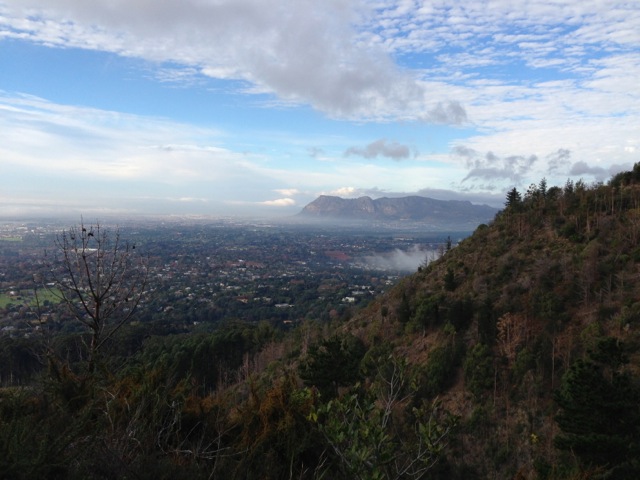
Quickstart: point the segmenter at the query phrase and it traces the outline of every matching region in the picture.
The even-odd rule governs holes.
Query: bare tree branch
[[[111,339],[116,332],[133,317],[142,300],[148,277],[148,260],[138,255],[134,246],[122,241],[118,228],[113,234],[98,223],[87,225],[82,220],[80,225],[72,227],[56,237],[54,254],[46,253],[51,281],[49,290],[65,305],[72,317],[89,330],[91,338],[88,348],[88,371],[92,373],[101,349],[107,341]]]

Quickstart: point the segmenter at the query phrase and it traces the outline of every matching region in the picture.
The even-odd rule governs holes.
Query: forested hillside
[[[348,320],[332,323],[308,322],[289,332],[278,332],[266,324],[228,323],[212,333],[157,335],[137,323],[125,324],[93,351],[89,336],[45,339],[37,355],[49,367],[41,379],[30,386],[0,390],[0,478],[175,478],[274,479],[295,478],[424,479],[516,478],[529,479],[640,478],[640,164],[614,177],[607,184],[589,185],[579,182],[549,188],[544,180],[523,192],[513,189],[507,194],[505,210],[458,245],[446,245],[440,258],[423,267]]]
[[[507,196],[506,207],[489,226],[481,225],[472,236],[415,275],[406,278],[390,297],[380,299],[369,315],[387,311],[387,324],[403,328],[389,331],[381,314],[378,318],[381,336],[394,344],[406,359],[422,368],[444,406],[459,417],[457,449],[449,458],[453,464],[472,469],[480,477],[560,478],[603,475],[607,478],[638,478],[639,417],[638,376],[640,364],[638,333],[640,314],[640,245],[640,166],[616,176],[608,184],[588,186],[570,181],[562,188],[547,188],[545,180],[521,193],[514,189]]]

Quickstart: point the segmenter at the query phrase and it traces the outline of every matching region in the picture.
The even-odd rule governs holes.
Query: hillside
[[[366,196],[355,199],[345,199],[333,196],[322,195],[318,198],[303,208],[299,215],[301,218],[359,222],[389,222],[420,223],[431,229],[450,229],[464,231],[473,230],[478,224],[490,221],[499,210],[485,205],[475,205],[467,201],[445,201],[419,196],[412,196],[393,198],[386,197],[375,199]]]
[[[157,335],[140,323],[124,327],[87,369],[87,342],[70,334],[45,343],[41,354],[48,366],[41,382],[25,388],[0,390],[0,474],[0,478],[106,478],[353,479],[543,479],[640,479],[640,164],[603,184],[588,186],[581,182],[548,188],[544,180],[521,193],[514,189],[508,193],[505,209],[456,246],[443,246],[444,254],[353,315],[328,322],[304,322],[286,334],[267,325],[228,321],[213,332]]]
[[[625,463],[636,454],[640,439],[638,383],[640,376],[640,245],[640,170],[637,165],[634,171],[618,175],[607,185],[586,186],[581,182],[569,182],[562,188],[534,185],[523,195],[513,189],[509,194],[506,207],[490,225],[481,225],[474,234],[417,274],[406,278],[398,287],[355,318],[348,328],[359,336],[393,344],[397,352],[428,373],[427,383],[437,383],[431,394],[437,394],[444,407],[460,416],[461,428],[458,448],[449,459],[460,468],[470,468],[481,478],[564,478],[577,474],[576,467],[589,478],[597,472],[609,472],[612,478],[638,478],[637,462]],[[591,391],[562,400],[579,366],[593,372]],[[571,430],[560,418],[575,413],[572,402],[589,404],[580,414],[580,428]],[[629,402],[624,408],[614,402],[616,382],[624,383]],[[589,425],[589,416],[612,422],[609,428]],[[602,451],[610,451],[602,460],[588,461]],[[625,460],[616,459],[617,447],[626,452]],[[615,429],[619,429],[621,438],[613,439]],[[621,425],[633,425],[628,433]],[[607,387],[601,398],[598,390]]]

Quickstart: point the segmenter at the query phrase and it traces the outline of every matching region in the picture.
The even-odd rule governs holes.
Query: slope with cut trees
[[[522,194],[513,188],[507,196],[505,207],[490,225],[480,225],[473,235],[416,274],[405,278],[393,292],[379,299],[349,325],[351,330],[376,342],[390,342],[396,351],[426,372],[423,387],[430,396],[437,396],[445,407],[460,417],[458,451],[447,457],[458,470],[470,470],[481,478],[564,478],[603,475],[607,478],[639,478],[640,427],[637,420],[640,413],[640,281],[640,164],[632,171],[618,174],[606,184],[587,185],[569,180],[564,187],[547,187],[545,179]],[[444,349],[450,352],[442,361]]]

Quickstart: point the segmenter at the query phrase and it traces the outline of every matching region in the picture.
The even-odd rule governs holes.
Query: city
[[[465,235],[393,230],[357,231],[353,228],[259,222],[246,222],[224,219],[212,221],[185,219],[126,221],[119,225],[100,225],[106,232],[119,233],[123,241],[135,244],[148,269],[146,288],[133,322],[168,324],[172,331],[211,330],[219,321],[268,322],[279,328],[286,328],[305,320],[326,321],[345,318],[396,283],[402,276],[413,272],[441,253],[452,237],[457,241]],[[74,322],[66,322],[64,309],[58,308],[56,294],[46,288],[47,262],[53,258],[60,232],[74,225],[58,222],[5,222],[0,228],[0,335],[27,336],[43,326],[42,319],[46,319],[47,328],[59,331],[77,327]]]

